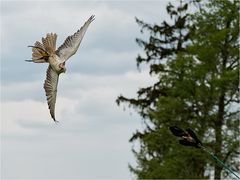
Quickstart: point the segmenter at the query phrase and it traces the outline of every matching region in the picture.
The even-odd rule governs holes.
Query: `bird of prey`
[[[47,33],[46,37],[42,39],[42,43],[38,41],[35,42],[34,46],[27,46],[32,48],[32,60],[25,60],[29,62],[40,63],[49,63],[49,65],[46,74],[46,79],[44,85],[45,92],[47,97],[48,108],[49,108],[52,119],[56,122],[55,113],[55,107],[57,92],[57,88],[59,76],[61,73],[65,73],[66,69],[65,67],[65,63],[70,57],[76,53],[87,29],[90,24],[94,19],[94,15],[92,15],[78,31],[72,35],[67,37],[63,44],[56,50],[56,45],[57,35],[52,33]]]
[[[185,130],[187,131],[185,131],[180,128],[176,126],[172,126],[169,128],[173,135],[178,136],[176,137],[181,137],[181,140],[180,138],[179,143],[185,146],[192,146],[197,148],[201,148],[202,147],[202,143],[198,138],[192,129],[188,128]]]

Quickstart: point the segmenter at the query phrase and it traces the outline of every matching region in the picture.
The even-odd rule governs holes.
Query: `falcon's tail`
[[[55,53],[56,48],[56,44],[57,36],[54,32],[54,34],[52,33],[48,33],[46,37],[47,38],[42,38],[42,40],[43,46],[46,51],[49,55]]]
[[[27,47],[32,47],[32,60],[25,60],[29,62],[40,63],[48,62],[48,59],[49,55],[42,44],[38,41],[36,41],[34,45],[35,46],[29,46]]]

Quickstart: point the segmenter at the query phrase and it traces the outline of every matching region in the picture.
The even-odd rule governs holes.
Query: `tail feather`
[[[35,46],[29,46],[27,47],[32,47],[32,60],[28,60],[28,62],[41,63],[47,62],[49,56],[45,49],[44,50],[44,46],[38,41],[36,41],[34,45]]]
[[[57,35],[52,33],[48,33],[45,38],[42,38],[42,43],[38,41],[35,42],[34,46],[29,46],[27,47],[32,47],[32,60],[28,60],[28,62],[41,63],[49,62],[48,61],[48,59],[51,54],[55,53],[56,45],[56,43]]]
[[[24,60],[27,62],[42,63],[48,62],[46,60],[42,59],[37,59],[35,60]]]
[[[36,41],[33,48],[32,49],[32,57],[33,61],[38,61],[36,60],[45,59],[43,58],[48,56],[48,55],[45,50],[43,45],[38,41]]]
[[[48,33],[46,37],[47,38],[42,38],[42,41],[44,48],[47,52],[49,54],[55,53],[56,47],[56,42],[57,36],[54,32],[54,34],[52,33]]]

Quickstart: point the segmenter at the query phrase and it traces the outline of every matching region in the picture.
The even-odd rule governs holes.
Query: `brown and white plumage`
[[[56,121],[55,116],[55,107],[57,92],[57,88],[59,76],[59,74],[51,68],[51,65],[49,65],[46,74],[46,79],[44,85],[45,92],[47,97],[48,106],[50,110],[51,117]]]
[[[87,29],[90,24],[94,19],[94,16],[91,16],[85,23],[77,32],[70,36],[68,36],[64,43],[60,46],[56,52],[56,54],[60,57],[61,61],[65,62],[68,59],[73,55],[75,54],[78,49],[79,46],[82,40]]]
[[[44,85],[44,87],[47,98],[48,107],[50,111],[51,117],[52,117],[54,121],[56,121],[55,114],[55,108],[57,93],[57,88],[59,76],[62,73],[66,71],[65,64],[66,60],[76,53],[87,29],[90,23],[94,20],[94,16],[91,16],[85,23],[77,32],[72,35],[67,37],[64,43],[56,50],[56,45],[57,35],[52,33],[48,33],[45,38],[42,38],[42,43],[38,41],[35,42],[34,46],[30,46],[28,47],[32,47],[32,60],[26,60],[36,63],[49,63],[49,65],[46,74],[46,79]]]

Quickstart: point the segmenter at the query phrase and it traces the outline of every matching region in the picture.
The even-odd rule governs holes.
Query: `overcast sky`
[[[127,141],[137,129],[142,129],[142,120],[134,111],[126,108],[126,112],[114,102],[120,94],[130,97],[135,97],[138,89],[152,84],[155,79],[148,76],[148,70],[144,67],[140,73],[137,69],[135,60],[138,54],[144,51],[135,44],[135,37],[144,37],[135,21],[136,17],[150,23],[159,23],[167,19],[165,7],[168,1],[38,1],[1,1],[1,143],[1,179],[13,178],[18,179],[63,179],[118,178],[130,179],[133,175],[129,172],[128,163],[135,164],[135,160],[131,151],[133,145]],[[31,58],[31,49],[26,47],[43,37],[48,32],[54,32],[58,34],[57,46],[61,45],[67,36],[77,31],[93,13],[96,19],[89,27],[78,51],[66,64],[67,72],[60,75],[56,107],[56,118],[61,123],[55,124],[50,117],[43,86],[47,64],[40,64],[28,63],[23,60]]]

